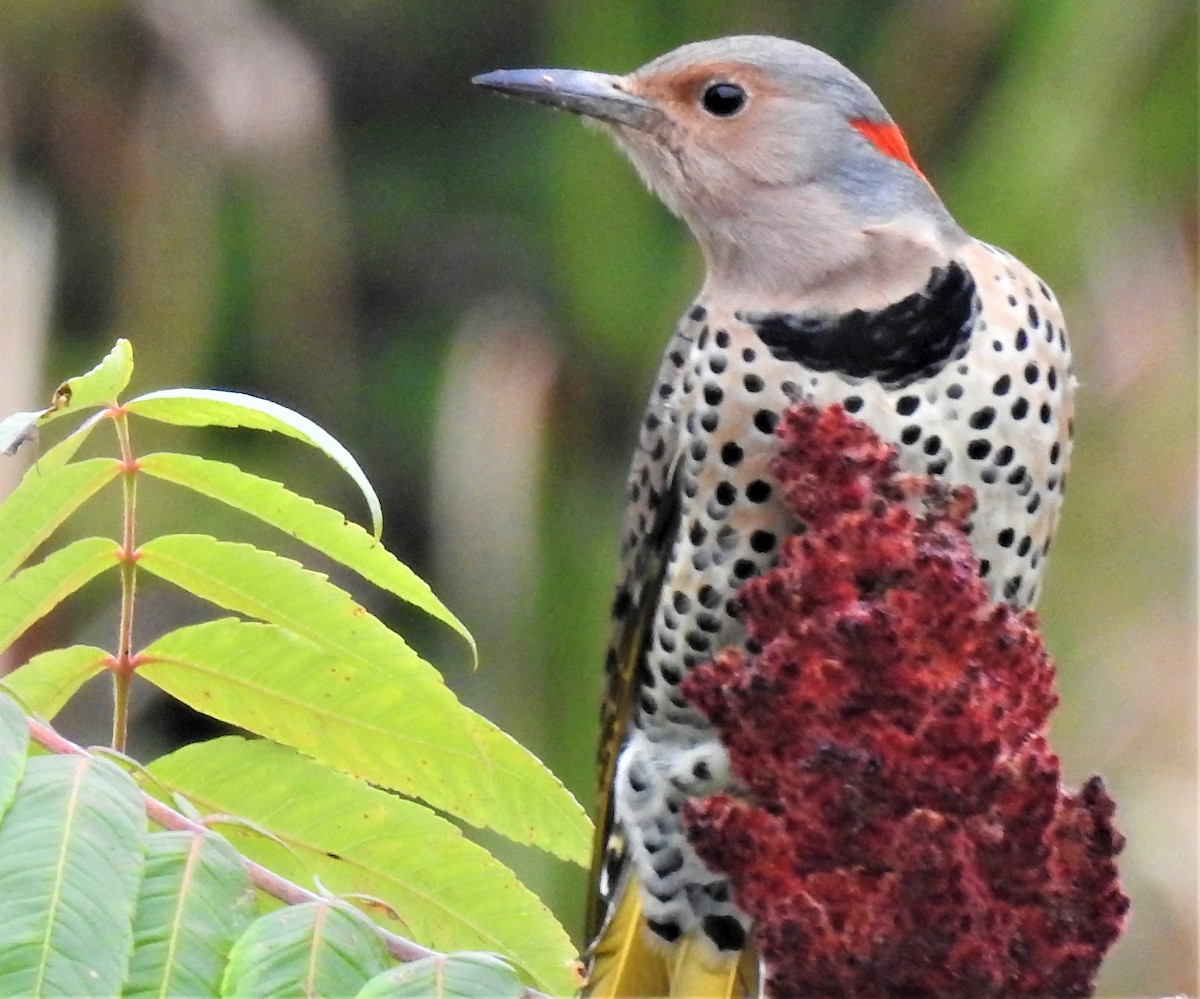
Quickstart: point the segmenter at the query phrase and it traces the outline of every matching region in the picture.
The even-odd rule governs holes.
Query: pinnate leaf
[[[132,346],[128,340],[121,338],[96,366],[84,374],[67,380],[56,390],[53,402],[42,421],[47,422],[60,416],[79,412],[99,406],[110,406],[116,403],[120,394],[128,384],[133,372]]]
[[[92,369],[61,384],[54,394],[50,406],[45,409],[11,414],[0,421],[0,455],[13,455],[24,442],[35,436],[38,427],[66,415],[73,415],[98,406],[110,406],[116,403],[120,392],[127,386],[133,370],[132,348],[128,340],[119,339],[107,355]]]
[[[523,987],[512,968],[496,955],[485,953],[458,952],[418,960],[388,969],[367,982],[355,999],[494,999],[520,999]]]
[[[133,924],[134,946],[122,997],[217,996],[228,953],[253,919],[255,899],[246,863],[226,841],[216,833],[164,830],[149,834],[146,845],[145,871],[141,882]]]
[[[487,948],[507,955],[538,988],[556,994],[568,993],[573,984],[567,968],[575,953],[569,937],[542,903],[511,872],[480,847],[464,838],[455,826],[416,803],[379,790],[271,742],[230,736],[183,748],[151,764],[149,791],[164,787],[179,793],[205,814],[236,814],[270,830],[280,843],[232,824],[223,831],[246,856],[302,884],[316,875],[331,892],[369,894],[390,905],[404,922],[399,931],[439,950]]]
[[[132,937],[131,923],[142,870],[146,820],[142,798],[131,778],[110,761],[92,756],[44,756],[29,759],[14,802],[0,824],[0,926],[4,941],[0,951],[0,996],[112,996],[118,994],[125,974]]]
[[[65,437],[38,458],[35,467],[37,471],[43,474],[48,471],[60,468],[70,462],[78,450],[88,438],[95,427],[112,416],[112,410],[103,410],[93,414],[83,421]]]
[[[24,772],[29,739],[28,722],[24,713],[14,700],[0,692],[0,822],[10,805]]]
[[[313,446],[335,461],[351,478],[362,492],[369,508],[374,536],[379,537],[382,530],[382,513],[376,493],[358,463],[340,442],[313,421],[277,403],[240,393],[217,390],[191,389],[169,389],[148,393],[125,403],[125,410],[148,418],[176,425],[241,427],[280,433]]]
[[[99,574],[117,564],[118,545],[112,540],[101,538],[84,538],[76,541],[50,554],[41,562],[25,569],[0,584],[0,650],[5,649],[30,626],[39,620],[62,600]]]
[[[390,592],[453,628],[470,643],[474,652],[474,642],[468,631],[431,591],[428,585],[357,524],[347,521],[341,513],[295,493],[279,483],[246,472],[234,465],[187,454],[159,453],[143,457],[139,463],[141,472],[191,489],[261,519],[355,571],[374,584]]]
[[[47,719],[53,718],[74,693],[87,681],[107,668],[111,659],[110,653],[98,648],[87,646],[72,646],[39,654],[4,678],[5,685],[19,697],[28,711]]]
[[[351,915],[334,902],[316,901],[284,907],[257,919],[239,939],[231,951],[222,986],[222,995],[240,997],[280,997],[353,996],[369,979],[391,964],[381,940],[362,917]]]
[[[31,467],[17,486],[0,505],[0,579],[5,579],[73,512],[100,489],[119,475],[119,463],[111,458],[96,458],[56,468],[49,468],[40,463]]]
[[[288,618],[295,628],[264,625],[225,619],[180,629],[159,639],[143,651],[142,676],[204,712],[289,745],[333,767],[422,799],[475,825],[493,829],[519,842],[530,843],[579,863],[586,852],[589,823],[576,802],[551,773],[522,746],[459,703],[434,670],[412,653],[402,641],[328,582],[293,565],[290,570],[319,582],[307,619]],[[233,560],[223,565],[224,580],[249,580],[263,553],[246,546],[213,542]],[[164,568],[156,556],[143,558],[143,566],[156,572]],[[291,580],[273,589],[295,594],[300,588]],[[272,579],[259,579],[255,585],[272,588]],[[230,609],[255,613],[229,600]]]

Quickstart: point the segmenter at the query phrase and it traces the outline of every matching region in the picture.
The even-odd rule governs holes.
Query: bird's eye
[[[718,82],[709,85],[705,90],[702,96],[703,107],[711,114],[718,117],[729,117],[740,111],[746,102],[747,96],[744,90],[739,85],[729,82]]]

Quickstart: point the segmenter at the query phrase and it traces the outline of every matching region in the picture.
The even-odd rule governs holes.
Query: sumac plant
[[[455,699],[432,664],[327,576],[265,547],[189,531],[189,492],[255,517],[307,549],[442,622],[475,649],[466,629],[417,576],[382,546],[379,501],[359,466],[343,446],[306,417],[260,398],[217,390],[167,389],[125,398],[134,365],[131,345],[122,339],[92,371],[62,383],[47,410],[13,415],[0,424],[0,452],[36,446],[40,453],[0,508],[0,649],[9,649],[33,625],[90,581],[113,588],[111,645],[63,644],[32,655],[0,680],[0,995],[167,995],[512,996],[571,991],[573,950],[566,933],[535,895],[445,816],[586,864],[590,827],[582,809],[554,776],[515,740]],[[273,480],[200,454],[136,449],[141,421],[270,431],[312,445],[348,474],[367,500],[371,530]],[[135,675],[193,708],[249,734],[201,741],[147,762],[129,759],[130,684]],[[85,682],[104,673],[112,687],[112,746],[89,750],[69,742],[50,726],[55,715]],[[139,584],[151,577],[180,588],[213,608],[211,617],[134,643]],[[105,491],[120,491],[119,513],[109,533],[56,544],[58,527]],[[149,478],[182,487],[152,519],[181,529],[149,536],[139,486]],[[53,445],[45,428],[72,420],[75,427]],[[53,628],[41,628],[39,645],[55,644]],[[95,455],[107,432],[112,450]]]

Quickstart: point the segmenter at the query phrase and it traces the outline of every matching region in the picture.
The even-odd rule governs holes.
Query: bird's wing
[[[587,939],[595,940],[617,895],[623,867],[623,844],[613,824],[613,786],[616,764],[640,687],[638,674],[652,630],[666,566],[679,525],[679,501],[677,476],[674,467],[669,471],[650,526],[623,560],[623,573],[617,588],[617,603],[628,603],[624,608],[615,608],[612,633],[606,658],[607,684],[601,717],[601,732],[598,753],[598,807],[592,858],[587,923]],[[602,879],[608,890],[601,893]]]

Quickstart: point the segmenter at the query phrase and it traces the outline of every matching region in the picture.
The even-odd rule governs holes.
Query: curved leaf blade
[[[359,573],[362,577],[445,623],[467,640],[475,654],[475,642],[465,627],[433,593],[429,586],[360,526],[346,520],[341,513],[295,493],[279,483],[246,472],[234,465],[187,454],[157,453],[140,459],[139,469],[146,474],[191,489],[262,520]]]
[[[255,895],[245,862],[228,842],[216,833],[162,830],[148,835],[145,866],[133,922],[134,943],[122,999],[168,999],[173,996],[209,996],[218,994],[228,954],[254,917]]]
[[[25,770],[29,740],[28,722],[24,713],[14,700],[0,692],[0,822],[13,800],[18,786]]]
[[[0,950],[0,995],[112,996],[118,994],[125,975],[132,936],[131,924],[142,867],[147,822],[141,795],[130,777],[108,760],[92,756],[45,756],[30,759],[13,805],[0,825],[0,921],[5,945]]]
[[[151,419],[182,426],[214,426],[237,427],[277,432],[311,445],[326,454],[346,472],[362,492],[369,508],[374,536],[378,538],[382,530],[382,513],[377,495],[358,463],[344,446],[313,421],[279,404],[242,393],[215,390],[181,389],[156,390],[125,403],[126,410]]]
[[[365,893],[382,899],[401,916],[404,934],[440,951],[484,948],[506,954],[541,990],[566,995],[574,986],[567,967],[576,955],[569,937],[542,902],[486,850],[464,838],[458,828],[426,808],[328,768],[274,742],[229,736],[182,748],[150,765],[150,774],[160,785],[183,795],[205,814],[237,814],[278,836],[283,845],[246,829],[228,828],[226,835],[246,856],[298,882],[317,875],[325,887],[338,894]]]
[[[29,711],[46,719],[52,719],[72,696],[85,682],[108,668],[111,658],[109,653],[99,648],[87,646],[74,646],[66,648],[51,650],[34,657],[4,678],[4,684],[19,697]]]
[[[221,995],[238,997],[325,996],[352,996],[371,978],[390,964],[383,942],[363,921],[330,902],[308,902],[276,910],[256,920],[234,944],[223,979]]]
[[[43,474],[50,470],[56,469],[68,463],[88,437],[95,427],[112,416],[111,411],[106,409],[92,414],[65,437],[38,458],[35,467]]]
[[[522,985],[511,967],[496,955],[485,953],[460,952],[422,959],[388,969],[370,980],[359,992],[356,999],[482,999],[521,999],[523,992]]]
[[[133,371],[133,360],[132,347],[128,340],[121,338],[101,361],[87,373],[67,380],[55,392],[53,402],[41,422],[48,422],[61,416],[76,413],[99,406],[111,406],[117,403],[119,394],[127,387]]]
[[[106,356],[93,368],[84,374],[67,380],[56,389],[49,407],[41,410],[16,413],[6,417],[0,423],[0,454],[8,456],[15,454],[22,444],[36,435],[38,427],[66,415],[74,415],[99,406],[111,406],[116,404],[120,392],[127,386],[133,370],[132,347],[128,340],[119,339]]]
[[[242,544],[234,544],[203,536],[174,534],[143,545],[139,567],[229,610],[277,624],[330,654],[336,664],[352,666],[360,675],[373,674],[379,700],[364,702],[370,729],[377,722],[392,750],[387,761],[370,759],[363,746],[346,756],[340,744],[316,731],[288,744],[333,766],[370,776],[373,781],[421,798],[477,826],[487,826],[519,843],[530,843],[582,865],[588,861],[590,823],[575,799],[532,753],[458,701],[432,667],[414,653],[401,638],[325,578],[279,556]],[[211,700],[218,685],[193,673],[193,692]],[[236,703],[228,708],[243,714],[258,707]],[[208,711],[212,701],[189,701],[201,711]],[[379,704],[388,704],[392,717],[379,713]],[[362,680],[357,690],[372,689]],[[192,647],[179,652],[192,657]],[[264,687],[264,696],[277,696]]]
[[[142,677],[206,713],[289,745],[326,764],[427,801],[478,826],[489,827],[520,842],[533,843],[572,860],[578,860],[589,825],[572,798],[538,760],[503,733],[461,705],[430,668],[397,670],[392,676],[364,659],[363,651],[346,656],[280,627],[226,619],[180,629],[161,638],[140,653]]]
[[[116,565],[118,545],[112,540],[92,537],[78,540],[50,554],[41,562],[0,583],[0,650],[5,649],[29,627],[51,610],[62,600],[105,570]]]
[[[28,469],[20,482],[0,506],[0,579],[5,579],[72,513],[104,486],[120,474],[119,462],[112,458],[99,457],[57,468],[47,468],[42,462]]]

